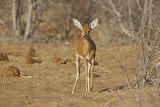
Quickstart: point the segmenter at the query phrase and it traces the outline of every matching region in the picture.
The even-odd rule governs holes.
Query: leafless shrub
[[[145,101],[141,98],[145,96],[141,94],[140,89],[144,88],[144,87],[149,85],[153,86],[153,87],[158,85],[157,75],[159,75],[159,69],[158,71],[159,66],[159,62],[155,64],[156,61],[158,56],[159,50],[160,38],[160,34],[159,19],[160,21],[159,12],[160,14],[159,8],[153,3],[156,3],[151,0],[147,0],[141,1],[138,0],[134,1],[128,0],[128,2],[123,2],[123,5],[127,5],[128,7],[127,11],[121,10],[119,4],[114,2],[114,0],[106,0],[108,1],[102,0],[92,0],[96,3],[105,11],[110,13],[118,23],[117,24],[119,28],[120,28],[122,33],[126,35],[126,38],[128,38],[129,42],[134,49],[135,47],[136,53],[136,62],[133,66],[137,68],[132,68],[135,70],[129,69],[128,69],[127,65],[123,64],[119,61],[113,56],[109,54],[117,62],[124,71],[125,72],[128,83],[129,86],[133,89],[139,90],[137,92],[136,90],[138,100],[137,102],[139,106],[140,107],[144,104],[141,103]],[[131,82],[128,73],[131,72],[136,72],[134,81]],[[133,9],[131,6],[131,2],[132,2],[134,6],[135,3],[138,7],[137,9]],[[134,18],[135,16],[133,15],[139,16],[139,18]],[[120,101],[124,107],[124,105],[121,99]],[[116,27],[113,31],[117,31]],[[138,21],[134,21],[133,19],[137,20]]]
[[[113,95],[117,96],[116,97],[123,107],[127,107],[126,106],[119,94],[117,92],[111,91],[113,94]]]
[[[125,14],[122,13],[124,12],[119,11],[116,6],[112,0],[105,1],[101,0],[92,0],[96,3],[100,5],[103,10],[111,13],[112,15],[117,21],[121,30],[125,33],[129,40],[132,45],[133,43],[137,45],[135,48],[139,47],[138,48],[137,53],[137,69],[138,73],[137,78],[139,84],[141,80],[142,82],[143,80],[143,84],[148,82],[150,77],[149,78],[148,74],[151,69],[149,69],[151,65],[151,62],[155,56],[155,54],[158,50],[159,48],[158,44],[160,43],[159,38],[159,31],[160,33],[158,22],[157,22],[160,18],[157,14],[153,12],[158,11],[160,10],[153,4],[152,0],[148,3],[148,1],[143,1],[144,4],[143,7],[139,5],[141,9],[142,10],[134,10],[136,11],[140,11],[140,15],[141,17],[138,22],[139,22],[141,26],[137,26],[137,24],[133,23],[132,17],[134,12],[131,7],[130,3],[132,2],[133,4],[133,1],[128,0],[128,9],[128,20],[126,20],[124,21]],[[135,3],[137,3],[141,2],[137,0]],[[126,24],[130,27],[125,27],[126,25]],[[134,29],[137,27],[138,27],[138,29]],[[135,43],[133,42],[134,40],[135,42]],[[147,49],[151,48],[150,49],[150,50]],[[125,69],[124,69],[125,71],[127,70]]]
[[[25,1],[17,0],[13,0],[12,5],[13,27],[13,29],[15,33],[15,35],[24,37],[24,39],[26,39],[34,33],[37,29],[40,23],[41,22],[40,17],[43,13],[44,9],[45,11],[45,6],[47,5],[48,1],[38,0],[39,1],[35,0],[28,0],[27,2]]]

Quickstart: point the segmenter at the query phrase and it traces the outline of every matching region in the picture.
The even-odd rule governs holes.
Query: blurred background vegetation
[[[28,39],[37,40],[44,40],[44,42],[49,42],[53,40],[76,40],[80,35],[80,31],[75,27],[74,27],[72,19],[75,18],[79,20],[83,24],[89,24],[93,20],[98,17],[99,19],[99,24],[92,33],[93,34],[93,38],[104,44],[113,43],[130,43],[130,41],[135,42],[143,30],[144,37],[147,41],[147,44],[150,44],[150,40],[154,39],[155,29],[159,28],[160,24],[160,10],[159,12],[160,4],[160,0],[100,0],[0,0],[0,33],[1,39],[7,38],[11,37],[16,38],[28,40]]]

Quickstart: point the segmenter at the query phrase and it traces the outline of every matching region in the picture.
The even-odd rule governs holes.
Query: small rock
[[[2,71],[1,76],[4,77],[14,77],[18,76],[19,77],[20,76],[20,72],[19,69],[14,66],[10,66],[6,68]]]

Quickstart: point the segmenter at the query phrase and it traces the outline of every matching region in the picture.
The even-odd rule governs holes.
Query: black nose
[[[86,35],[83,35],[83,38],[86,39]]]

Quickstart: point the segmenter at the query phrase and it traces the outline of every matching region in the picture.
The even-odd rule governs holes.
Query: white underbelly
[[[79,55],[77,56],[81,59],[84,59],[84,57]]]
[[[84,59],[84,57],[80,55],[76,55],[81,59]],[[89,55],[87,55],[86,59],[90,60],[89,59]]]

